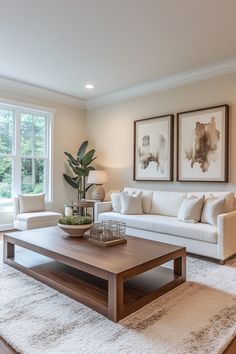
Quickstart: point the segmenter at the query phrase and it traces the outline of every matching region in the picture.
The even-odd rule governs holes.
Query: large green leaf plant
[[[95,153],[95,149],[90,150],[86,152],[88,145],[88,141],[84,141],[79,148],[75,159],[69,152],[64,152],[67,157],[68,163],[73,172],[73,176],[70,176],[64,173],[63,176],[67,183],[72,187],[77,190],[78,194],[78,200],[85,197],[86,193],[91,186],[92,188],[92,184],[86,186],[86,178],[91,170],[95,170],[95,168],[89,165],[96,159]]]

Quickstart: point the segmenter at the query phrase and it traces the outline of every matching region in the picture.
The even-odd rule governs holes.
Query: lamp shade
[[[102,170],[93,170],[91,171],[90,171],[88,176],[87,183],[90,184],[104,184],[108,181],[106,172]]]

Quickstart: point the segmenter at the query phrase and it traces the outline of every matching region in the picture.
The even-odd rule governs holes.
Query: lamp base
[[[92,193],[92,199],[95,200],[104,201],[105,197],[105,192],[104,188],[100,185],[95,185],[95,186]]]

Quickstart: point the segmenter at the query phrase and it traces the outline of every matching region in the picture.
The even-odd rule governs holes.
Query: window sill
[[[10,206],[0,206],[0,213],[13,213],[14,209],[13,211],[13,206],[12,205]]]
[[[14,225],[12,224],[0,224],[0,232],[11,230],[15,229],[14,228]]]

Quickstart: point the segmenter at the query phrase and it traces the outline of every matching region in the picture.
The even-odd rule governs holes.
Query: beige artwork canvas
[[[177,120],[178,132],[177,137],[178,153],[178,180],[181,181],[228,182],[228,137],[229,115],[229,105],[222,105],[203,109],[179,113],[177,115]]]
[[[172,180],[172,163],[173,155],[172,151],[173,147],[173,122],[174,116],[171,115],[162,116],[134,121],[134,180],[164,180],[168,181]]]

